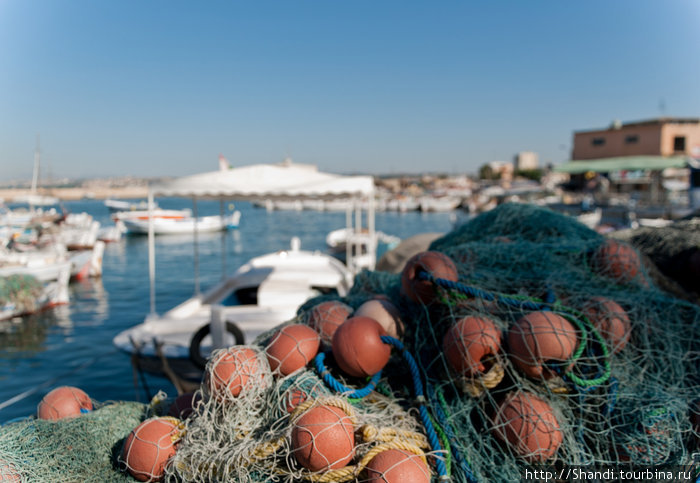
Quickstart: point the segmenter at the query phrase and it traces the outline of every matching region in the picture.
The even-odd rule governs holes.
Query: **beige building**
[[[487,163],[494,173],[499,175],[499,179],[503,182],[508,182],[512,181],[514,172],[513,168],[514,168],[513,164],[508,162],[502,161],[492,161]]]
[[[538,169],[539,165],[538,157],[537,153],[524,151],[519,153],[515,155],[514,159],[514,163],[515,171],[530,171]]]
[[[648,155],[665,156],[682,155],[700,157],[700,118],[660,118],[644,121],[627,123],[613,122],[608,129],[580,131],[574,133],[574,140],[572,156],[572,160],[582,160],[628,156]]]

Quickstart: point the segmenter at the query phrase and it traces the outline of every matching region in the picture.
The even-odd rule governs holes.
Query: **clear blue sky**
[[[217,168],[217,154],[222,153],[235,165],[281,161],[286,155],[332,172],[471,172],[490,160],[510,160],[518,150],[537,151],[542,162],[562,162],[569,156],[573,131],[607,126],[613,119],[630,121],[667,116],[700,117],[700,2],[696,0],[550,1],[318,1],[38,0],[0,0],[0,181],[31,177],[36,133],[41,134],[42,162],[57,177],[184,175]]]

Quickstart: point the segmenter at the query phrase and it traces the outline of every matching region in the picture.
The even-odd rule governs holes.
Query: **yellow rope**
[[[357,425],[357,419],[355,411],[351,404],[343,398],[331,396],[333,397],[322,398],[315,400],[310,399],[302,403],[295,408],[291,415],[292,423],[294,424],[302,414],[313,407],[324,406],[332,406],[341,409],[350,419],[353,425]]]
[[[285,440],[284,436],[276,440],[263,442],[255,448],[252,453],[251,458],[255,460],[259,460],[264,459],[272,455],[283,446]]]
[[[348,466],[335,470],[330,470],[324,473],[305,473],[303,476],[304,479],[319,483],[346,482],[355,479],[364,470],[374,457],[383,452],[393,449],[400,449],[414,454],[420,457],[425,464],[429,468],[424,452],[417,446],[404,440],[397,439],[393,441],[380,444],[374,447],[364,455],[357,465]]]
[[[157,419],[162,420],[169,422],[175,426],[175,431],[170,437],[172,443],[175,443],[182,439],[186,433],[186,427],[183,421],[182,421],[177,418],[168,416],[164,416]]]
[[[560,377],[555,377],[546,381],[545,384],[549,390],[553,393],[558,394],[566,394],[570,392],[568,387],[565,381]]]
[[[462,390],[475,398],[480,396],[488,389],[492,389],[500,383],[504,377],[505,373],[503,366],[499,363],[494,363],[492,367],[482,376],[479,376],[467,378],[466,377],[462,378]]]
[[[305,412],[314,407],[323,406],[331,406],[341,409],[350,419],[354,427],[358,423],[354,409],[347,401],[342,398],[336,397],[330,397],[313,400],[307,400],[296,407],[292,414],[292,422],[296,422]],[[258,460],[264,459],[272,455],[284,445],[286,437],[281,437],[275,440],[266,441],[255,447],[251,453],[251,459]]]
[[[430,446],[425,435],[412,431],[386,427],[384,428],[379,428],[373,425],[367,424],[362,426],[359,430],[364,441],[369,443],[377,441],[385,443],[397,440],[411,441],[414,444],[421,448],[429,448]]]

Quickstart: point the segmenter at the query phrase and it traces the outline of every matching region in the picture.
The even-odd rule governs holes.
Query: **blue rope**
[[[324,364],[326,353],[321,352],[317,354],[314,360],[317,371],[327,385],[335,391],[344,395],[349,398],[362,399],[371,393],[375,388],[381,377],[381,371],[373,375],[368,385],[361,389],[355,389],[345,386],[336,379],[333,376]]]
[[[416,401],[419,405],[419,412],[429,440],[431,447],[435,451],[442,451],[442,447],[428,412],[419,369],[417,363],[413,357],[404,347],[401,341],[390,336],[385,335],[380,337],[383,342],[396,348],[401,351],[404,359],[407,363],[412,376]],[[449,479],[445,463],[441,458],[436,458],[436,464],[439,476],[441,480]]]
[[[422,280],[429,281],[448,290],[457,291],[466,295],[483,299],[489,301],[496,301],[497,303],[522,309],[537,311],[548,309],[550,304],[533,302],[528,300],[520,300],[501,295],[497,296],[492,293],[454,281],[440,278],[436,278],[426,271],[422,271],[418,273],[418,278]]]
[[[434,412],[440,424],[445,431],[450,442],[452,455],[464,473],[468,482],[475,483],[478,481],[470,468],[468,461],[462,458],[461,454],[456,448],[458,445],[457,437],[447,417],[435,395],[435,391],[432,385],[428,384],[427,388],[429,396],[433,404]]]

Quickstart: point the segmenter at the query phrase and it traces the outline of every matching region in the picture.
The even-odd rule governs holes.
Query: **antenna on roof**
[[[663,117],[664,117],[666,113],[666,108],[665,101],[662,97],[659,102],[659,108],[660,116]]]

